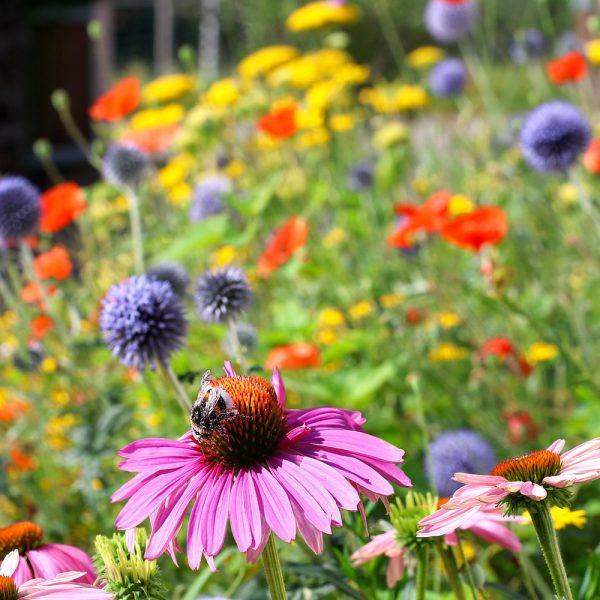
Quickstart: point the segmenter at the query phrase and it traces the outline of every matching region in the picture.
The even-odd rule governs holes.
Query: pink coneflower
[[[52,579],[46,580],[38,578],[19,584],[16,580],[16,573],[19,568],[20,562],[19,551],[13,550],[5,558],[0,568],[0,598],[8,600],[63,600],[67,599],[72,600],[112,600],[112,595],[105,591],[86,584],[74,582],[87,574],[80,572],[69,572],[61,573]]]
[[[389,557],[390,561],[388,565],[386,578],[388,587],[393,588],[399,580],[403,577],[405,566],[410,550],[401,544],[394,528],[384,533],[374,536],[372,540],[352,554],[351,559],[354,566],[359,566],[382,555]],[[488,506],[479,513],[472,516],[470,520],[460,525],[458,529],[470,531],[487,542],[495,543],[510,551],[519,552],[522,547],[520,542],[515,534],[502,523],[507,522],[515,522],[519,519],[503,517],[500,511],[494,507]],[[448,545],[458,545],[458,538],[455,529],[444,536],[444,542]],[[440,503],[445,501],[440,499]]]
[[[79,582],[92,584],[96,579],[96,572],[93,566],[91,558],[83,551],[73,546],[60,544],[42,544],[43,536],[43,530],[34,523],[26,522],[20,522],[0,529],[0,567],[3,568],[7,555],[14,550],[18,551],[18,564],[12,575],[18,586],[34,578],[51,579],[61,573],[72,571],[82,572],[77,578]]]
[[[528,505],[547,500],[552,504],[563,506],[568,504],[569,493],[565,488],[577,483],[587,482],[600,478],[600,438],[595,438],[561,454],[565,441],[559,439],[545,450],[538,450],[520,457],[510,459],[499,464],[492,470],[490,475],[480,475],[464,473],[455,473],[454,479],[465,485],[458,489],[446,504],[433,514],[421,520],[420,525],[424,528],[418,533],[419,537],[444,535],[469,522],[476,515],[490,506],[504,505],[507,512],[513,514],[527,509]]]
[[[230,363],[225,363],[226,377],[212,379],[206,374],[200,396],[191,412],[195,428],[176,440],[158,438],[138,440],[119,452],[125,459],[120,468],[138,474],[113,495],[112,501],[130,500],[116,520],[117,529],[130,529],[150,518],[152,531],[145,557],[152,560],[167,550],[175,558],[176,538],[188,509],[192,505],[187,534],[187,553],[190,566],[197,570],[204,555],[213,570],[213,558],[223,547],[228,521],[237,547],[253,562],[260,556],[272,532],[286,542],[294,540],[299,530],[310,549],[317,553],[323,549],[322,533],[330,534],[332,525],[342,525],[340,510],[362,511],[361,494],[374,501],[394,494],[391,482],[409,488],[412,483],[397,464],[403,462],[404,451],[362,431],[364,420],[358,412],[334,408],[285,409],[285,389],[279,373],[276,369],[270,383],[258,376],[237,376]],[[204,429],[197,428],[202,398],[215,400],[214,418],[219,414],[224,418],[213,421],[205,414]]]

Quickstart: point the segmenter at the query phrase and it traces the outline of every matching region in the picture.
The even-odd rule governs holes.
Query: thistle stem
[[[416,585],[415,600],[425,600],[427,591],[428,562],[429,550],[428,546],[425,543],[422,548],[419,549],[418,554],[416,581]]]
[[[138,198],[134,190],[129,188],[126,194],[129,212],[131,233],[134,262],[136,273],[140,275],[145,272],[142,230],[142,226]]]
[[[270,534],[269,538],[262,554],[262,560],[266,578],[271,595],[271,600],[287,600],[287,596],[280,562],[273,534]]]
[[[552,578],[557,596],[561,600],[573,600],[572,592],[569,584],[567,575],[561,555],[555,530],[551,514],[546,503],[542,501],[536,504],[535,510],[530,510],[530,515],[545,559]]]
[[[174,391],[179,404],[186,415],[190,413],[192,405],[186,392],[169,363],[167,361],[159,363],[162,372]]]
[[[449,583],[455,596],[456,600],[466,600],[466,597],[462,583],[459,575],[458,568],[454,554],[452,550],[446,546],[440,541],[438,544],[438,550],[444,566]]]
[[[60,119],[65,129],[75,144],[86,158],[91,165],[99,171],[102,171],[102,162],[100,158],[93,153],[87,140],[75,121],[68,106],[57,110]]]
[[[228,334],[230,344],[233,356],[237,360],[244,371],[248,371],[248,366],[243,347],[240,342],[238,333],[236,327],[236,321],[231,318],[227,320]]]

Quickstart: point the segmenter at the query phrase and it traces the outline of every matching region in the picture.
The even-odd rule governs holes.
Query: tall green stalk
[[[271,600],[287,600],[287,596],[280,562],[273,534],[271,534],[268,540],[262,555],[262,560],[266,578],[271,595]]]

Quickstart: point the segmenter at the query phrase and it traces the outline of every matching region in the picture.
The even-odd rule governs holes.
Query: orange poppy
[[[58,280],[63,280],[68,278],[72,272],[72,264],[67,251],[63,246],[56,246],[49,251],[38,255],[34,260],[34,269],[37,276],[40,280],[45,280],[51,278]]]
[[[591,141],[583,157],[583,163],[586,169],[591,173],[596,175],[600,174],[600,138],[596,138]]]
[[[132,76],[124,79],[116,84],[105,94],[96,100],[96,101],[89,109],[89,114],[92,119],[114,122],[119,120],[136,109],[140,105],[141,95],[140,81],[137,77]]]
[[[531,416],[526,410],[514,411],[508,410],[503,415],[507,425],[508,431],[508,438],[510,443],[520,443],[526,438],[531,441],[536,440],[540,432],[540,428],[536,425]]]
[[[441,229],[441,235],[445,240],[458,246],[478,253],[483,246],[489,244],[494,245],[500,243],[508,232],[508,220],[506,214],[501,208],[494,206],[485,206],[474,210],[470,213],[459,216],[445,223]]]
[[[438,232],[447,220],[449,205],[452,194],[446,190],[441,190],[431,195],[421,206],[408,203],[397,203],[394,207],[395,213],[404,218],[387,240],[388,245],[401,248],[410,248],[413,244],[413,235],[421,230],[430,234]]]
[[[566,83],[578,81],[584,78],[587,73],[587,64],[583,55],[577,51],[571,51],[559,58],[552,61],[547,64],[547,71],[549,79],[556,85],[561,85]]]
[[[407,325],[414,326],[419,324],[424,321],[427,317],[427,311],[423,309],[415,307],[410,307],[406,309],[404,317]]]
[[[533,371],[533,366],[529,363],[520,355],[510,339],[503,337],[497,337],[489,340],[480,348],[479,355],[483,361],[490,356],[495,356],[510,369],[513,373],[527,378]]]
[[[23,471],[31,471],[35,469],[36,465],[36,461],[22,451],[17,445],[13,445],[10,449],[9,453],[11,461],[11,465],[18,470]]]
[[[16,398],[1,405],[0,406],[0,423],[11,423],[21,416],[26,413],[29,407],[28,403],[20,399]]]
[[[266,369],[270,371],[276,367],[280,369],[299,369],[319,366],[321,359],[320,351],[315,347],[307,343],[301,342],[288,345],[279,346],[272,349],[267,357],[265,365]]]
[[[306,222],[301,218],[296,216],[289,219],[277,230],[258,261],[258,271],[260,276],[265,278],[284,264],[305,244],[309,233],[309,228]]]
[[[40,315],[33,319],[30,324],[32,332],[33,337],[39,339],[43,338],[53,327],[54,323],[52,319],[46,315]]]
[[[43,297],[40,285],[36,282],[29,282],[21,291],[20,296],[23,301],[28,304],[38,304],[43,309]],[[48,297],[52,296],[57,292],[57,287],[53,285],[48,285],[45,292]]]
[[[45,191],[41,197],[41,208],[40,231],[47,233],[54,233],[63,229],[85,210],[85,200],[82,188],[76,182],[66,182],[55,186]]]
[[[144,153],[158,153],[163,152],[171,146],[177,134],[180,130],[180,124],[171,124],[169,125],[155,127],[138,131],[127,131],[120,137],[120,142],[134,146]]]
[[[296,132],[298,128],[296,120],[296,105],[292,104],[280,109],[275,110],[262,117],[258,120],[258,129],[274,138],[283,139],[290,137]]]

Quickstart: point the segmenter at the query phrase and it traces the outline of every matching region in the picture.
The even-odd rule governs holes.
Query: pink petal
[[[478,523],[468,528],[477,536],[491,543],[497,544],[508,550],[515,552],[521,552],[522,546],[516,534],[502,524],[492,520],[485,519],[481,519]]]
[[[488,475],[484,475],[465,473],[455,473],[452,479],[464,484],[471,484],[483,486],[494,486],[503,483],[507,481],[504,477]]]
[[[306,519],[304,510],[300,507],[296,501],[292,499],[291,503],[298,529],[309,548],[316,554],[320,554],[323,550],[323,537],[322,532],[315,527]]]
[[[468,522],[471,517],[481,509],[477,506],[451,510],[447,510],[442,508],[420,521],[419,525],[424,528],[417,533],[417,537],[427,537],[445,535],[452,532],[457,528],[461,526],[464,522]]]
[[[272,374],[271,382],[275,390],[278,401],[279,406],[283,409],[285,409],[286,401],[286,392],[283,380],[280,373],[279,368],[275,367]]]
[[[224,542],[229,512],[230,494],[233,481],[233,471],[231,470],[222,475],[216,485],[213,496],[205,508],[205,513],[202,520],[204,526],[202,541],[205,548],[205,553],[210,556],[215,556],[221,549]]]
[[[231,362],[229,361],[225,361],[224,364],[224,370],[227,377],[236,377],[237,375],[233,366]]]
[[[388,588],[394,588],[400,579],[402,579],[404,573],[405,559],[405,552],[397,556],[390,558],[386,574],[386,581]]]
[[[560,454],[565,444],[565,440],[563,439],[558,439],[550,445],[547,449],[548,451]]]
[[[20,559],[18,550],[13,550],[5,556],[3,560],[0,563],[0,575],[10,577],[12,577],[16,570],[19,564]]]
[[[229,516],[233,537],[240,551],[245,552],[252,545],[253,539],[249,516],[257,511],[255,506],[254,508],[248,506],[247,483],[247,477],[243,477],[241,471],[233,483],[230,502],[230,512]]]

